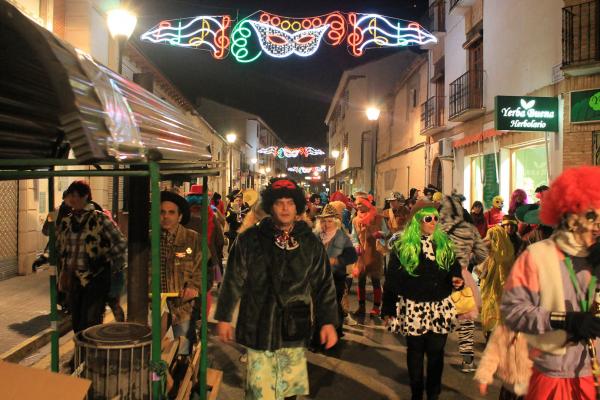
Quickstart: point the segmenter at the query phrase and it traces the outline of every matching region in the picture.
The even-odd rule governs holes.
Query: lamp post
[[[229,193],[233,190],[233,145],[236,141],[237,140],[237,136],[235,133],[231,132],[226,135],[226,139],[229,144],[230,167]]]
[[[113,39],[117,40],[118,46],[118,72],[120,76],[122,73],[122,61],[125,44],[134,31],[137,21],[136,15],[124,8],[118,8],[107,11],[107,23],[110,34]],[[112,209],[113,218],[118,219],[119,186],[119,178],[114,176],[112,184],[113,188]],[[124,204],[124,209],[126,209],[128,205]],[[125,193],[127,190],[124,186]],[[114,167],[118,169],[118,166]],[[126,196],[124,196],[125,201]]]

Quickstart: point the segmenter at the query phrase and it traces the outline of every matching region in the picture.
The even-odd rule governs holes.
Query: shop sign
[[[579,123],[600,122],[600,89],[592,89],[583,91],[571,92],[571,104],[570,115],[571,123]]]
[[[532,97],[510,96],[496,96],[495,101],[495,129],[505,131],[558,131],[558,97]]]

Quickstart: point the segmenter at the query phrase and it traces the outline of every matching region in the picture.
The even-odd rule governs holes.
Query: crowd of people
[[[469,210],[464,208],[465,197],[457,193],[444,194],[434,186],[410,190],[407,197],[397,191],[385,195],[383,209],[378,209],[372,194],[361,192],[346,194],[340,191],[308,195],[291,178],[273,178],[259,196],[247,196],[245,191],[233,190],[224,202],[219,193],[211,193],[207,223],[209,287],[220,287],[215,314],[218,335],[225,341],[237,341],[247,349],[246,399],[285,399],[309,393],[305,349],[331,349],[344,334],[344,325],[356,325],[359,318],[380,318],[391,332],[405,336],[411,399],[437,399],[441,392],[447,334],[457,330],[462,372],[473,373],[483,395],[496,375],[503,382],[500,399],[595,399],[600,371],[595,367],[595,338],[600,335],[600,317],[590,313],[596,288],[600,226],[600,198],[595,187],[600,178],[599,167],[583,167],[567,170],[550,185],[537,187],[533,200],[521,188],[512,192],[507,209],[501,196],[492,198],[486,210],[482,201],[474,201]],[[125,318],[118,312],[126,257],[126,241],[111,217],[92,201],[89,184],[77,180],[67,189],[56,224],[61,288],[72,316],[75,333],[101,322],[106,303],[112,307],[118,320]],[[194,184],[188,193],[161,192],[161,291],[180,294],[165,303],[163,329],[171,326],[174,336],[184,338],[178,361],[186,366],[196,337],[200,275],[203,187]],[[478,326],[487,344],[481,360],[475,360],[474,343]],[[358,307],[350,311],[349,298],[355,279]],[[235,332],[231,322],[237,306],[240,310]],[[367,280],[371,283],[372,297],[367,296]],[[206,295],[209,308],[212,301],[210,291]]]

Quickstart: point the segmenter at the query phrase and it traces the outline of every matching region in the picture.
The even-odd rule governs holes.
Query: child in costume
[[[492,227],[492,226],[501,224],[504,213],[502,210],[504,203],[504,199],[500,196],[494,196],[492,203],[492,208],[485,212],[484,215],[485,220],[488,227]]]

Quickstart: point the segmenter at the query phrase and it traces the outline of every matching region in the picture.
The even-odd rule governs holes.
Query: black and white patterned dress
[[[390,332],[398,333],[407,336],[419,336],[429,332],[440,334],[447,334],[454,330],[456,325],[456,310],[454,305],[449,296],[437,301],[414,301],[399,294],[396,304],[396,317],[392,317],[389,327]],[[435,250],[430,236],[423,236],[421,239],[422,249],[422,257],[429,261],[435,262]],[[437,263],[431,266],[437,269]]]

